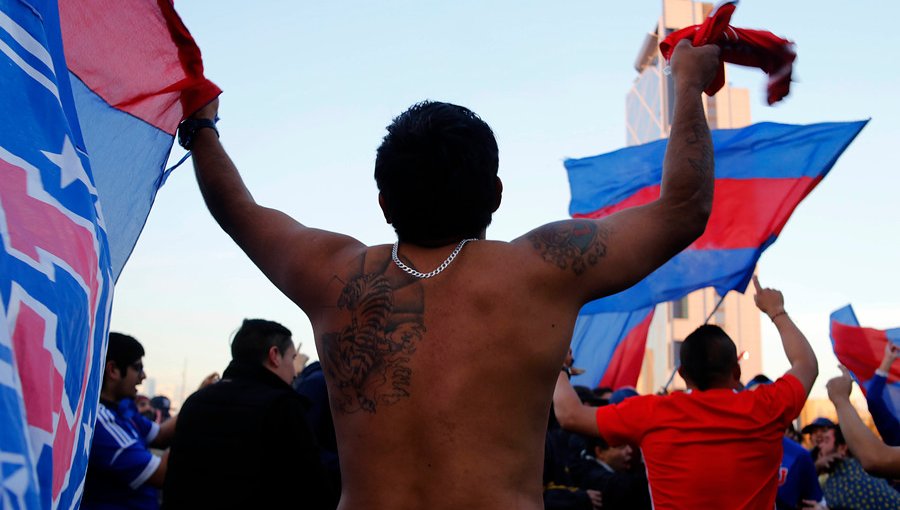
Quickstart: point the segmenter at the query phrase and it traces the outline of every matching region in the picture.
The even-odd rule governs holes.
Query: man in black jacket
[[[279,323],[258,319],[247,319],[236,334],[231,347],[232,359],[220,382],[195,393],[182,406],[171,452],[163,496],[163,507],[168,509],[191,508],[271,508],[288,507],[306,509],[334,508],[338,495],[326,482],[319,463],[317,444],[306,420],[306,402],[289,386],[295,375],[293,363],[296,352],[290,331]]]

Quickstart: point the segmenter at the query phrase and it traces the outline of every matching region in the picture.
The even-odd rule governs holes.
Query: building
[[[722,299],[713,289],[699,290],[677,301],[657,305],[648,336],[647,347],[638,386],[640,393],[654,393],[667,385],[670,390],[685,388],[683,380],[675,373],[681,342],[690,332],[705,322],[721,326],[735,341],[742,359],[741,363],[744,382],[761,372],[760,313],[755,306],[751,287],[745,295],[732,292]],[[714,6],[709,3],[696,3],[691,0],[662,0],[662,12],[652,32],[646,35],[636,58],[635,69],[639,73],[626,97],[626,141],[628,145],[636,145],[668,137],[674,105],[674,86],[672,78],[666,72],[666,63],[659,53],[658,43],[669,34],[683,27],[701,23]],[[738,128],[750,125],[749,90],[731,87],[726,81],[726,86],[713,97],[704,97],[707,115],[711,129]]]

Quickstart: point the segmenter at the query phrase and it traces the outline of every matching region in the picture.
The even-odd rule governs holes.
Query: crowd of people
[[[895,489],[864,471],[897,477],[896,449],[881,444],[845,403],[850,387],[849,375],[828,384],[841,421],[817,438],[814,453],[801,452],[785,438],[819,372],[816,356],[786,311],[781,292],[756,285],[756,304],[777,326],[791,369],[781,377],[743,389],[736,348],[725,331],[704,325],[683,341],[680,370],[689,390],[668,395],[637,395],[633,388],[576,391],[570,386],[571,360],[565,361],[578,311],[587,303],[633,286],[702,235],[712,208],[715,160],[701,94],[720,69],[719,47],[680,42],[672,55],[673,113],[658,200],[597,219],[575,219],[542,225],[510,242],[486,241],[486,229],[502,200],[498,147],[492,129],[471,110],[448,103],[424,101],[394,119],[375,156],[375,178],[384,218],[398,234],[395,244],[369,247],[351,237],[308,227],[255,201],[217,136],[218,99],[196,112],[179,126],[179,143],[191,151],[199,188],[213,217],[269,279],[310,318],[320,359],[297,375],[296,348],[290,330],[263,319],[245,320],[231,342],[232,362],[187,399],[176,416],[159,422],[140,413],[134,400],[143,377],[143,346],[130,336],[111,333],[82,507],[87,509],[134,508],[266,508],[410,510],[426,509],[655,508],[751,509],[780,508],[897,508]],[[827,476],[817,492],[787,483],[810,466]]]
[[[818,369],[804,337],[785,313],[780,292],[758,287],[757,304],[777,324],[792,368],[776,382],[760,373],[743,386],[735,343],[717,326],[701,326],[684,341],[679,370],[689,390],[643,397],[632,387],[615,388],[571,386],[569,379],[577,370],[570,350],[559,375],[544,444],[543,499],[545,510],[649,509],[654,508],[758,508],[797,509],[900,509],[900,485],[892,478],[900,476],[891,443],[900,427],[892,412],[882,412],[878,389],[867,391],[875,424],[887,445],[869,432],[854,429],[863,422],[847,403],[851,381],[848,372],[828,383],[829,394],[842,418],[839,425],[821,416],[798,431],[792,426]],[[168,397],[138,395],[137,386],[144,380],[143,347],[134,337],[111,332],[103,388],[82,505],[86,509],[139,508],[288,508],[302,502],[301,508],[336,509],[341,486],[338,446],[321,363],[309,363],[298,373],[294,361],[297,355],[291,332],[275,321],[245,320],[232,340],[232,360],[221,377],[210,374],[174,417]],[[886,378],[900,350],[889,342],[876,376]],[[727,488],[727,499],[715,488]]]
[[[637,398],[622,405],[616,395],[621,389],[604,399],[605,388],[571,387],[567,369],[559,376],[547,439],[545,473],[545,508],[559,510],[632,509],[651,508],[649,492],[658,508],[763,508],[792,509],[900,509],[900,488],[893,479],[900,476],[900,464],[891,461],[891,451],[869,431],[849,404],[851,377],[842,366],[843,375],[828,382],[829,397],[845,415],[839,425],[821,416],[798,432],[792,423],[799,413],[817,371],[815,358],[800,332],[785,313],[780,292],[760,288],[755,280],[757,304],[777,325],[792,368],[776,382],[761,373],[742,385],[737,353],[732,340],[717,326],[702,326],[686,338],[681,354],[681,372],[688,391]],[[877,408],[885,405],[877,390],[866,391],[874,421],[886,441],[898,423],[892,412],[878,413]],[[878,376],[886,378],[900,348],[888,342]],[[841,430],[860,436],[849,444]],[[591,475],[602,465],[605,479]],[[629,397],[635,396],[634,389],[626,389]]]

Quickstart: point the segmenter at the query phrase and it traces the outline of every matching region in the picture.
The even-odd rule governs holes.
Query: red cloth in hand
[[[715,78],[705,91],[708,95],[712,96],[725,85],[724,62],[759,68],[769,75],[767,90],[767,100],[770,105],[784,98],[789,93],[793,62],[796,57],[792,42],[767,31],[736,28],[729,25],[730,18],[735,9],[737,0],[720,4],[701,25],[690,26],[672,33],[658,45],[666,61],[670,60],[676,44],[683,39],[689,38],[694,46],[709,44],[717,44],[721,49],[721,59],[720,70]]]

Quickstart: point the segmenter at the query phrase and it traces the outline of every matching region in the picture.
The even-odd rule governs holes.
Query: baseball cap
[[[745,390],[751,390],[755,387],[761,384],[770,384],[774,382],[768,377],[762,374],[759,374],[749,381],[745,386]]]
[[[822,417],[818,417],[811,423],[802,428],[801,433],[804,434],[808,434],[819,428],[837,428],[834,422],[827,418]]]
[[[159,410],[161,415],[165,418],[170,417],[170,410],[171,404],[170,399],[164,396],[156,396],[150,399],[150,403],[155,409]]]
[[[629,387],[625,386],[613,392],[609,399],[610,404],[618,404],[626,399],[632,397],[640,395],[633,387]]]

